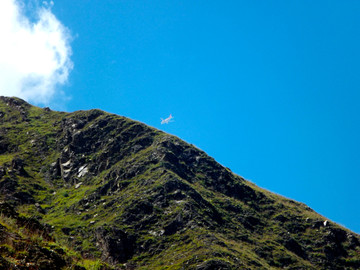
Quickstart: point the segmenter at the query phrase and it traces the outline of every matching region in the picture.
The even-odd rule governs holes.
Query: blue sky
[[[271,191],[305,203],[321,214],[360,234],[360,185],[359,181],[360,161],[360,101],[360,1],[352,1],[146,1],[122,1],[54,0],[51,11],[71,35],[71,65],[67,83],[61,86],[62,94],[54,94],[48,103],[54,108],[68,111],[96,108],[129,117],[173,134],[202,149],[232,171]],[[170,113],[175,117],[172,123],[160,125],[160,117],[166,118]]]

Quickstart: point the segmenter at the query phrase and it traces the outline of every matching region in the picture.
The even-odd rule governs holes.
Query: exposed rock
[[[349,234],[348,232],[347,237],[349,243],[349,247],[351,248],[355,248],[360,246],[360,241],[358,239],[354,234],[350,233]]]
[[[80,178],[84,176],[88,173],[88,170],[87,165],[85,165],[81,166],[78,170],[78,175],[76,175]]]
[[[12,170],[17,174],[21,176],[28,176],[28,173],[25,171],[24,166],[24,161],[18,157],[17,157],[13,159],[11,165]]]
[[[12,194],[12,198],[16,200],[18,203],[23,204],[33,204],[35,203],[35,199],[34,198],[30,193],[24,191],[20,191],[18,192],[14,192],[16,193]]]
[[[197,266],[196,270],[228,270],[235,269],[235,267],[232,267],[230,263],[222,260],[211,259],[204,262]]]
[[[6,169],[4,167],[0,166],[0,179],[4,176],[6,175]]]
[[[286,240],[285,239],[284,245],[287,249],[291,251],[300,257],[305,259],[306,258],[306,254],[303,248],[302,247],[295,239],[291,238]]]
[[[180,213],[176,218],[167,225],[164,228],[164,234],[167,235],[171,235],[179,231],[185,227],[184,220],[183,221],[183,217]]]
[[[10,143],[6,141],[0,136],[0,154],[2,154],[8,152],[9,150]]]
[[[139,221],[145,217],[147,215],[148,215],[152,214],[153,210],[153,205],[148,201],[139,201],[130,207],[129,208],[128,207],[122,216],[124,224],[134,224],[134,223]]]
[[[16,180],[9,178],[8,179],[7,177],[0,181],[0,193],[6,195],[13,194],[18,186],[18,184]]]
[[[100,247],[102,252],[102,259],[112,264],[124,263],[131,258],[134,253],[135,245],[135,237],[127,234],[127,233],[119,229],[115,228],[110,228],[100,227],[95,230],[96,240]]]
[[[344,230],[340,228],[331,228],[325,237],[326,241],[329,242],[341,243],[345,241],[347,237],[347,232]]]
[[[324,225],[325,224],[321,221],[317,221],[319,220],[315,221],[314,222],[312,226],[313,228],[318,229]]]
[[[78,183],[73,187],[76,189],[78,189],[83,183],[84,182],[80,182]]]
[[[61,177],[61,172],[60,159],[57,160],[57,161],[50,164],[50,170],[49,170],[51,175],[53,179],[55,179],[59,177]]]

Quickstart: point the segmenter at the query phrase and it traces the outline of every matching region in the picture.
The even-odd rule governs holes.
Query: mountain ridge
[[[4,215],[2,225],[8,231],[26,228],[18,219],[32,220],[29,224],[41,224],[41,231],[56,242],[58,261],[63,261],[59,266],[48,264],[46,269],[103,269],[281,269],[360,269],[360,239],[358,235],[324,218],[305,205],[264,190],[222,166],[204,152],[173,136],[124,117],[104,112],[98,109],[68,113],[35,107],[18,98],[0,97],[0,199],[7,202],[2,204],[2,212],[16,211],[11,215]],[[15,261],[18,251],[12,246],[0,255],[8,265]],[[32,261],[28,255],[23,264],[26,270],[26,262],[39,270],[42,263]],[[11,227],[9,220],[19,225]]]

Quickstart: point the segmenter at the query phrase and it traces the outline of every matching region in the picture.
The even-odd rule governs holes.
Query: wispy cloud
[[[30,18],[26,11],[26,6],[22,0],[0,0],[0,95],[13,96],[17,96],[33,102],[47,104],[57,94],[62,94],[58,87],[67,82],[69,74],[73,66],[70,59],[71,53],[70,41],[71,37],[67,28],[63,26],[51,11],[52,2],[44,2],[40,5],[33,5],[31,12],[34,18]]]

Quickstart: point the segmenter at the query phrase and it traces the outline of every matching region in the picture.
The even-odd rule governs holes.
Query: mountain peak
[[[21,230],[22,226],[18,219],[30,220],[52,239],[56,241],[58,264],[43,249],[52,246],[47,239],[37,242],[36,254],[49,262],[46,269],[61,269],[66,267],[91,268],[89,264],[98,262],[105,269],[234,269],[275,269],[279,268],[304,269],[358,269],[360,265],[360,239],[358,235],[324,218],[305,205],[261,189],[222,166],[204,152],[181,140],[156,129],[130,119],[98,110],[80,111],[70,113],[58,112],[35,107],[18,98],[0,97],[0,198],[7,202],[0,205],[3,215],[0,221],[5,236],[0,241],[0,248],[15,241],[11,233]],[[13,250],[1,253],[3,265],[9,266],[31,264],[36,269],[41,267],[42,261],[25,250],[12,245]],[[21,261],[16,259],[21,252],[26,258]],[[28,241],[25,234],[20,241]]]

